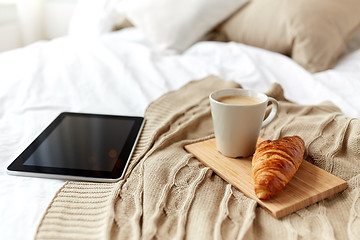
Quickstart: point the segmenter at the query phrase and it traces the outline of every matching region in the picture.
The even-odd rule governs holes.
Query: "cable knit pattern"
[[[303,106],[287,101],[284,96],[281,86],[274,84],[267,94],[279,100],[280,106],[277,118],[265,128],[261,130],[261,136],[266,139],[275,139],[290,135],[299,135],[304,139],[306,147],[306,160],[347,181],[349,189],[278,220],[272,217],[253,201],[224,181],[190,154],[184,150],[184,145],[212,137],[213,131],[208,96],[212,91],[223,88],[239,87],[236,83],[223,81],[213,76],[201,80],[192,82],[177,91],[168,93],[149,105],[145,115],[146,123],[125,178],[117,183],[101,183],[67,182],[58,192],[49,206],[38,228],[36,239],[232,239],[358,239],[360,222],[360,122],[356,119],[351,119],[343,115],[337,107],[328,102],[315,106]]]

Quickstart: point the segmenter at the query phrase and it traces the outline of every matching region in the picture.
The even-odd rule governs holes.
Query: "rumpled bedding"
[[[245,88],[266,91],[272,83],[276,82],[281,84],[285,91],[287,99],[302,104],[317,104],[324,101],[331,101],[336,105],[349,117],[360,118],[360,49],[343,57],[334,69],[314,74],[309,73],[287,57],[271,52],[237,43],[199,42],[180,55],[165,55],[155,51],[137,29],[131,28],[104,35],[100,38],[84,40],[66,37],[47,42],[39,42],[24,48],[11,51],[0,54],[0,223],[0,239],[32,239],[43,214],[54,195],[65,182],[61,180],[21,177],[7,175],[6,168],[60,112],[68,111],[107,114],[130,115],[144,115],[147,105],[165,93],[179,88],[194,79],[200,79],[209,75],[215,75],[225,80],[238,82]]]

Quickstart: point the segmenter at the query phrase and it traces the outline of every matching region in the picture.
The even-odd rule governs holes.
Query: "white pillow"
[[[120,18],[124,18],[124,15],[118,12],[117,11],[118,5],[123,0],[78,0],[77,4],[72,15],[69,26],[68,35],[73,36],[88,38],[89,37],[95,37],[107,32],[110,32],[114,26],[115,22]]]
[[[246,3],[249,0],[124,0],[122,6],[126,16],[135,27],[139,28],[152,43],[162,51],[181,52],[186,49],[206,35],[213,28],[228,17]]]

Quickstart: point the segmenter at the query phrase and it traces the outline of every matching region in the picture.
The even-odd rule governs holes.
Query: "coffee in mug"
[[[216,145],[219,151],[224,155],[230,157],[246,157],[252,155],[255,151],[256,143],[259,135],[260,129],[270,123],[276,115],[278,107],[278,102],[274,99],[256,91],[241,89],[223,89],[210,94],[210,103],[216,141]],[[272,108],[269,114],[265,120],[264,119],[265,113],[269,102]]]
[[[260,103],[257,99],[251,97],[239,95],[233,95],[231,96],[227,96],[219,98],[217,101],[227,104],[238,105],[252,105]]]

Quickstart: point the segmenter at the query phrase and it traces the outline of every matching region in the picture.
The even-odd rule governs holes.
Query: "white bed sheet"
[[[203,42],[197,43],[181,55],[163,55],[154,51],[138,30],[131,28],[105,35],[98,39],[84,41],[76,38],[62,38],[47,42],[40,42],[24,48],[0,54],[0,239],[33,239],[38,223],[54,195],[65,181],[47,179],[11,176],[6,174],[6,168],[60,112],[65,111],[126,115],[143,115],[148,104],[166,92],[177,89],[192,80],[199,79],[211,74],[216,75],[226,80],[233,80],[248,88],[264,91],[274,82],[278,82],[284,87],[286,95],[289,99],[302,104],[317,104],[323,101],[330,100],[336,104],[350,117],[360,118],[360,50],[344,57],[334,69],[312,75],[301,68],[290,59],[282,55],[235,43]]]

